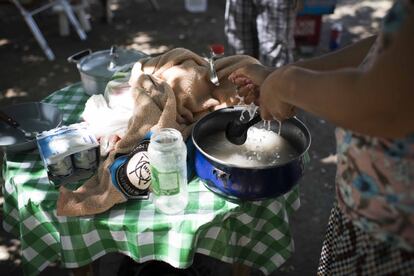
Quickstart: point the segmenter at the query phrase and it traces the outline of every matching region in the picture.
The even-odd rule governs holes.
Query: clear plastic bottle
[[[329,47],[331,51],[335,50],[339,48],[341,43],[341,39],[343,27],[342,23],[338,22],[335,22],[331,27],[330,40]]]
[[[159,131],[152,134],[148,149],[151,171],[151,182],[153,193],[153,201],[157,211],[166,214],[176,214],[184,210],[188,202],[187,179],[187,170],[186,161],[187,149],[180,132],[171,128],[164,128]]]
[[[209,0],[185,0],[185,8],[189,11],[193,13],[197,13],[204,12],[207,10],[207,1]]]

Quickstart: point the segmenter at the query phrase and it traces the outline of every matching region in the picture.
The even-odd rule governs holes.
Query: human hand
[[[258,64],[251,64],[240,68],[229,75],[229,79],[237,88],[237,92],[239,96],[243,98],[244,102],[247,104],[254,103],[259,106],[260,90],[260,86],[266,78],[273,70],[273,68],[268,67]]]
[[[260,106],[261,118],[264,120],[275,120],[282,121],[289,118],[294,116],[296,113],[294,106],[284,101],[282,97],[287,90],[289,86],[289,81],[285,73],[289,70],[289,66],[285,66],[274,71],[265,79],[260,87],[260,100],[261,104]]]
[[[260,107],[261,117],[264,120],[277,120],[281,121],[289,118],[295,115],[295,110],[294,106],[282,101],[280,95],[286,87],[287,82],[283,76],[285,71],[290,67],[286,66],[275,70],[275,69],[256,64],[252,64],[241,68],[232,73],[228,78],[238,87],[238,94],[243,97],[246,104],[254,103]]]

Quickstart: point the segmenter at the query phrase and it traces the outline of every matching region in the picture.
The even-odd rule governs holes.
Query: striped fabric
[[[279,67],[293,61],[294,36],[293,34],[296,15],[295,11],[296,1],[288,0],[227,0],[225,16],[225,33],[227,37],[228,47],[230,54],[244,54],[252,56],[258,59],[265,65]]]

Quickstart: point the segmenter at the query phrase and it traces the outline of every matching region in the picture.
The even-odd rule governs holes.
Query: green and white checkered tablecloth
[[[182,269],[191,265],[195,251],[228,262],[240,262],[257,268],[267,274],[278,268],[293,252],[293,243],[289,228],[288,215],[299,207],[299,195],[297,189],[282,197],[273,200],[235,204],[224,200],[206,189],[200,180],[196,179],[189,183],[189,203],[184,214],[167,216],[155,212],[154,206],[150,200],[140,201],[133,200],[115,206],[107,212],[89,217],[60,217],[56,215],[56,202],[59,193],[57,188],[48,182],[47,175],[37,151],[5,156],[3,172],[5,183],[3,190],[5,200],[3,208],[4,212],[3,228],[18,236],[21,242],[21,250],[23,270],[28,276],[37,274],[51,263],[60,260],[64,267],[73,268],[85,265],[110,252],[121,252],[139,262],[151,260],[162,260]],[[78,122],[85,103],[89,96],[85,94],[80,84],[74,84],[56,92],[43,101],[58,105],[63,112],[65,125]],[[83,183],[73,183],[74,188]]]

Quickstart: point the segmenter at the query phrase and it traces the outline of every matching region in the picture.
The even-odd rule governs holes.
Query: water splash
[[[263,120],[263,129],[265,129],[269,131],[272,131],[271,126],[272,125],[272,121],[270,120]],[[274,120],[278,122],[278,128],[277,133],[279,136],[281,132],[282,122],[276,119]]]
[[[245,110],[243,110],[240,116],[239,120],[242,122],[248,122],[252,120],[259,107],[253,103],[249,104],[251,105],[247,105]],[[248,118],[246,118],[246,116],[248,113]]]
[[[280,135],[282,126],[282,121],[276,119],[276,120],[278,123],[279,128],[278,131],[278,135]]]

